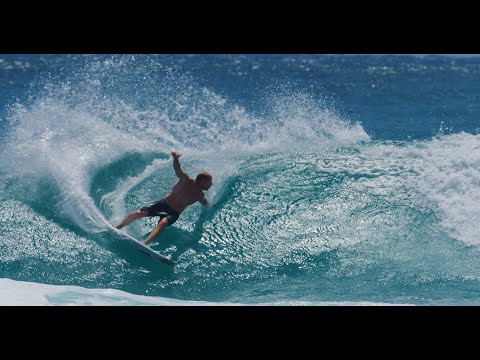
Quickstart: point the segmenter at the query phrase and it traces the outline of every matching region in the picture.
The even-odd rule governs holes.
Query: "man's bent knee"
[[[131,217],[135,219],[139,219],[148,215],[149,214],[145,211],[137,210],[128,215]]]
[[[163,218],[158,222],[157,226],[166,227],[169,225],[168,219],[167,218]]]

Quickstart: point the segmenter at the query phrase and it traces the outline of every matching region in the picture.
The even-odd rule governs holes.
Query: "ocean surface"
[[[0,305],[430,305],[480,305],[480,57],[463,55],[115,55],[25,55],[0,54]],[[192,204],[150,247],[179,263],[173,267],[158,265],[138,254],[107,229],[104,222],[118,223],[125,215],[166,195],[176,181],[170,151],[182,151],[181,168],[192,177],[202,170],[213,174],[213,186],[206,194],[209,205]],[[144,240],[156,225],[157,218],[144,218],[124,228],[132,236]]]

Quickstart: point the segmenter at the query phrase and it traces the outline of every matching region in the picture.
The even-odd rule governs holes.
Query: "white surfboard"
[[[176,265],[176,262],[164,256],[153,250],[136,239],[124,232],[110,225],[109,224],[108,229],[114,232],[118,235],[123,239],[129,242],[133,247],[135,249],[140,252],[143,256],[149,257],[153,260],[160,263],[170,265]]]

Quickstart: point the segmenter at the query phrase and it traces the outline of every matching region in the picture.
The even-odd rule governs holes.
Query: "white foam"
[[[451,135],[443,136],[426,143],[417,150],[423,161],[419,176],[415,178],[413,185],[431,201],[441,214],[442,219],[441,224],[451,237],[455,238],[469,245],[480,246],[480,227],[479,223],[480,215],[480,135],[474,135],[462,133]]]
[[[97,231],[103,228],[102,222],[103,217],[88,194],[89,190],[91,173],[100,166],[110,162],[129,151],[140,151],[145,148],[146,144],[118,130],[91,114],[70,108],[58,101],[45,100],[38,102],[29,110],[19,105],[10,120],[15,126],[8,145],[4,150],[6,154],[4,165],[10,166],[12,174],[21,175],[29,174],[38,178],[47,177],[54,179],[61,191],[60,210],[69,218],[86,231]]]
[[[112,289],[89,289],[76,286],[51,285],[5,279],[0,279],[0,306],[241,306],[249,305],[264,306],[366,306],[409,305],[405,304],[376,303],[367,301],[351,302],[321,302],[299,301],[285,301],[269,303],[258,303],[252,304],[224,302],[192,301],[181,300],[159,297],[154,297],[131,294],[120,290]]]
[[[451,237],[469,245],[480,246],[480,228],[478,220],[480,216],[480,149],[480,135],[462,133],[441,136],[428,140],[399,144],[377,143],[359,147],[353,152],[337,153],[339,152],[327,153],[320,159],[315,159],[318,169],[324,172],[353,174],[360,177],[361,185],[367,187],[369,192],[395,199],[405,205],[409,204],[418,209],[427,208],[434,210],[439,217],[441,228]]]

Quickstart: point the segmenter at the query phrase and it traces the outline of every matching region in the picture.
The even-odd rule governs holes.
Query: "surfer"
[[[146,245],[159,236],[166,227],[172,225],[179,217],[186,207],[193,204],[198,201],[203,205],[209,204],[205,197],[204,190],[208,190],[212,185],[212,176],[207,172],[202,172],[198,173],[195,180],[189,177],[180,167],[179,158],[182,154],[178,152],[171,152],[173,159],[173,167],[179,180],[162,200],[156,201],[137,210],[129,214],[116,228],[120,229],[143,217],[159,216],[160,218],[157,226],[143,242]]]

